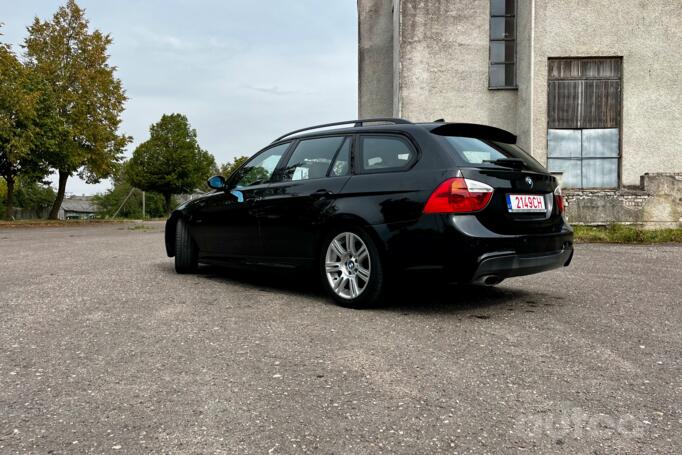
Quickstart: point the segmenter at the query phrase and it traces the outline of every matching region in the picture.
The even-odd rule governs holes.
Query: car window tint
[[[270,178],[278,163],[290,144],[286,143],[274,147],[265,151],[254,158],[239,170],[240,176],[236,185],[238,187],[244,187],[267,182]]]
[[[334,157],[343,145],[346,137],[326,137],[300,141],[296,148],[292,154],[282,172],[282,181],[291,181],[315,179],[325,177]]]
[[[367,136],[361,138],[361,159],[360,159],[362,170],[368,172],[389,170],[405,168],[412,160],[414,152],[407,142],[397,137],[377,137]]]
[[[350,160],[351,140],[347,139],[343,144],[331,168],[330,172],[330,176],[344,176],[350,174]]]
[[[540,172],[545,172],[544,168],[533,158],[516,145],[497,142],[482,139],[456,136],[449,136],[445,138],[453,151],[457,153],[466,163],[479,165],[480,164],[494,166],[495,161],[511,158],[522,160],[527,168]]]

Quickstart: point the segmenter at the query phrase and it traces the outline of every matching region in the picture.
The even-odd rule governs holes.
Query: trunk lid
[[[463,177],[487,184],[494,189],[493,196],[486,208],[475,214],[480,222],[491,231],[502,234],[536,234],[560,232],[562,224],[562,216],[555,204],[554,193],[558,182],[539,162],[515,144],[517,138],[512,134],[496,128],[479,125],[447,124],[433,129],[432,133],[442,137],[442,143],[454,159]],[[525,196],[540,196],[544,199],[545,211],[541,213],[537,212],[516,212],[509,209],[507,199],[508,195],[519,195],[523,199],[529,199]],[[529,198],[537,203],[536,198]]]
[[[557,186],[556,179],[548,173],[542,173],[525,169],[516,169],[488,166],[484,167],[460,167],[461,174],[466,178],[484,183],[494,188],[493,196],[486,208],[476,214],[479,221],[491,231],[502,234],[535,234],[557,232],[561,230],[561,215],[554,201],[554,191]],[[511,212],[507,200],[508,195],[526,195],[541,196],[544,200],[545,212]]]

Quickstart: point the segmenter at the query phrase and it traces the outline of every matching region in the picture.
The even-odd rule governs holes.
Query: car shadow
[[[460,313],[481,319],[489,319],[491,311],[521,311],[533,313],[538,306],[553,306],[546,302],[548,296],[552,301],[555,296],[531,292],[504,284],[493,287],[466,285],[450,285],[419,282],[412,286],[401,285],[390,292],[381,306],[365,311],[382,311],[408,313]],[[196,276],[221,283],[252,287],[259,290],[269,292],[283,292],[317,299],[329,305],[334,305],[317,281],[311,275],[287,271],[254,271],[208,265],[201,265]],[[164,271],[172,272],[172,266],[164,267]]]

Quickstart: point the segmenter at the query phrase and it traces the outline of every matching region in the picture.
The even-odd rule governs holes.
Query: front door
[[[262,245],[259,233],[258,216],[264,195],[269,186],[270,179],[279,162],[291,144],[285,143],[266,149],[255,156],[242,167],[228,182],[229,191],[220,191],[202,201],[203,206],[197,211],[192,224],[200,251],[200,255],[205,258],[224,258],[243,259],[262,256]]]

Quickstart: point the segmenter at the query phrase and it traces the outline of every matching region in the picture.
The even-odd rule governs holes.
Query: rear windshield
[[[543,166],[526,152],[516,145],[475,138],[452,136],[447,136],[445,139],[455,153],[465,162],[474,165],[478,165],[495,167],[499,166],[510,167],[504,163],[505,159],[513,159],[522,161],[523,168],[538,172],[546,172]]]

